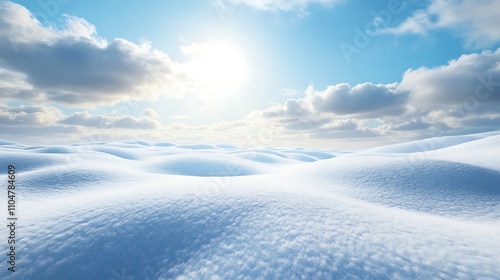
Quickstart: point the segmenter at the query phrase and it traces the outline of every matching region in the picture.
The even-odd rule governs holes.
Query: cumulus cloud
[[[404,109],[400,107],[406,102],[406,93],[398,91],[398,84],[387,84],[389,85],[367,83],[359,84],[353,87],[346,83],[342,83],[333,86],[329,86],[326,90],[319,92],[315,92],[309,96],[311,102],[316,109],[322,112],[329,112],[339,115],[362,114],[372,113],[381,116],[388,114],[398,114]]]
[[[43,125],[45,126],[54,124],[60,119],[65,115],[58,109],[54,107],[42,105],[24,105],[17,107],[12,107],[0,104],[0,124],[3,126],[28,126]]]
[[[20,136],[24,142],[30,139],[36,143],[41,143],[40,140],[52,139],[51,142],[56,141],[72,139],[81,132],[78,127],[61,125],[57,122],[65,117],[62,111],[52,106],[40,105],[22,105],[16,107],[0,104],[0,139],[10,139],[14,141],[19,141]]]
[[[376,136],[378,132],[369,127],[363,127],[360,121],[366,119],[388,116],[399,116],[405,113],[408,94],[399,89],[399,84],[375,84],[369,83],[359,84],[353,87],[345,83],[328,86],[324,91],[315,90],[313,86],[309,86],[301,99],[289,99],[283,104],[276,104],[263,111],[262,117],[276,122],[289,131],[301,131],[309,134],[315,138],[344,138],[371,137]]]
[[[331,119],[331,117],[323,116],[314,110],[308,100],[304,99],[288,99],[283,105],[277,104],[262,112],[262,117],[266,119],[275,119],[284,127],[291,130],[307,130],[319,127],[328,123]]]
[[[429,131],[447,131],[451,133],[471,133],[491,130],[500,125],[497,121],[500,116],[500,50],[464,55],[441,66],[432,68],[409,69],[404,75],[400,87],[409,93],[407,108],[407,113],[396,118],[388,118],[384,120],[386,125],[382,128],[391,131],[399,131],[418,130],[422,132]]]
[[[77,106],[90,106],[115,103],[125,100],[143,98],[153,98],[161,93],[172,96],[183,95],[182,85],[190,79],[176,70],[176,64],[170,60],[166,54],[151,48],[151,44],[144,42],[138,45],[123,39],[116,39],[110,43],[98,36],[94,26],[83,19],[70,16],[65,16],[65,25],[60,29],[44,26],[23,6],[10,2],[0,2],[0,78],[3,78],[0,84],[5,83],[6,74],[15,75],[17,83],[9,86],[9,90],[0,93],[3,98],[21,98],[42,101],[52,101]]]
[[[425,34],[430,31],[438,29],[449,29],[458,30],[460,35],[464,37],[468,45],[473,45],[484,46],[493,44],[500,41],[500,18],[497,13],[500,9],[500,2],[496,0],[483,0],[479,1],[471,0],[432,0],[426,9],[419,10],[398,26],[386,29],[383,32],[398,34],[406,34],[410,33],[417,34]]]
[[[316,116],[323,113],[330,113],[337,116],[354,115],[373,116],[398,115],[404,112],[406,101],[408,96],[406,91],[402,90],[397,83],[384,85],[385,84],[373,84],[368,82],[351,87],[348,83],[341,83],[336,85],[328,86],[325,90],[321,91],[315,90],[313,86],[309,86],[305,93],[305,97],[300,99],[289,99],[282,105],[276,105],[266,110],[265,116],[271,117],[277,115],[289,117],[303,118],[310,116]]]
[[[117,137],[122,140],[127,139],[134,138],[136,133],[146,132],[150,134],[162,131],[162,126],[157,120],[145,117],[138,118],[126,115],[114,116],[108,116],[100,114],[93,115],[87,112],[78,112],[69,116],[59,109],[55,107],[46,105],[29,105],[11,106],[0,103],[0,139],[9,139],[15,141],[19,141],[19,137],[23,137],[22,141],[30,141],[33,143],[43,143],[52,144],[56,142],[79,141],[91,139],[94,141],[100,141],[105,138],[112,140]]]
[[[483,131],[488,130],[486,124],[497,118],[500,111],[500,74],[498,66],[500,62],[499,50],[493,52],[489,51],[478,54],[463,55],[459,59],[451,61],[446,65],[432,69],[422,68],[415,70],[408,70],[404,75],[401,86],[410,92],[408,104],[409,112],[404,118],[397,121],[402,122],[406,119],[414,118],[422,122],[420,126],[427,124],[438,129],[444,130],[449,129],[458,131],[465,130],[465,132]],[[471,123],[471,119],[476,120]]]
[[[262,112],[262,117],[285,129],[285,133],[303,133],[306,137],[338,139],[361,138],[380,136],[407,137],[419,138],[432,136],[432,132],[445,131],[452,133],[468,133],[490,130],[495,127],[499,127],[500,113],[500,49],[464,55],[441,66],[433,68],[408,69],[400,82],[391,84],[379,84],[365,83],[352,86],[344,83],[329,86],[324,90],[316,90],[311,86],[304,92],[302,98],[289,99],[282,104],[276,104]]]
[[[149,118],[137,118],[129,116],[106,116],[101,114],[93,115],[87,112],[77,112],[59,122],[63,124],[102,128],[106,129],[113,128],[136,129],[157,129],[161,128],[161,124],[157,121]]]
[[[423,104],[442,104],[449,105],[460,104],[468,101],[468,99],[474,99],[478,101],[485,101],[498,103],[500,100],[500,48],[495,51],[485,51],[481,53],[464,55],[457,59],[451,61],[446,65],[430,69],[425,67],[420,68],[415,70],[411,69],[405,72],[401,85],[402,88],[410,92],[411,103],[416,105]]]

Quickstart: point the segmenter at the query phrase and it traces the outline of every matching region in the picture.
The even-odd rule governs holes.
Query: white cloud
[[[316,110],[323,112],[329,112],[337,115],[366,114],[370,113],[379,116],[398,114],[404,109],[400,107],[406,102],[406,94],[400,91],[397,84],[374,84],[367,82],[368,83],[359,84],[353,87],[345,83],[338,84],[333,86],[329,86],[326,90],[319,92],[309,93],[308,98]]]
[[[430,68],[409,69],[404,75],[401,84],[402,89],[410,92],[408,102],[408,113],[402,118],[397,118],[388,120],[392,127],[401,129],[414,127],[422,128],[429,127],[434,129],[456,133],[468,133],[485,131],[494,129],[494,124],[499,128],[500,106],[500,48],[495,51],[485,51],[481,53],[464,55],[440,67]],[[414,122],[405,126],[406,122]]]
[[[97,35],[95,27],[83,19],[70,16],[65,16],[65,25],[61,30],[51,26],[45,27],[23,6],[10,2],[0,2],[0,11],[0,73],[9,73],[16,76],[17,83],[9,85],[9,90],[0,92],[0,97],[12,99],[27,99],[41,101],[53,101],[74,106],[91,106],[117,103],[121,101],[140,98],[147,99],[155,98],[160,94],[176,97],[182,96],[189,86],[189,78],[178,70],[176,63],[172,62],[165,53],[152,49],[150,43],[144,42],[138,45],[123,39],[116,39],[110,43]],[[6,82],[4,75],[0,75],[0,86]]]
[[[345,83],[329,86],[323,91],[316,90],[311,86],[305,91],[303,98],[289,99],[282,104],[276,104],[263,111],[262,117],[277,126],[284,128],[286,133],[301,133],[303,137],[338,139],[377,137],[381,140],[385,137],[402,139],[428,137],[437,132],[460,133],[469,133],[489,130],[500,125],[500,49],[493,51],[464,55],[442,66],[431,68],[410,69],[406,71],[401,82],[392,84],[381,84],[363,83],[352,87]],[[365,121],[376,120],[378,124],[374,126],[364,125]]]
[[[360,138],[377,136],[378,132],[372,128],[363,126],[361,121],[367,119],[394,115],[401,116],[406,111],[407,93],[399,89],[398,83],[388,85],[367,83],[357,85],[352,87],[346,83],[329,86],[323,91],[315,90],[313,86],[309,86],[301,99],[289,99],[283,104],[274,105],[263,112],[263,117],[271,122],[275,122],[289,132],[303,132],[307,137],[318,138]]]
[[[93,115],[87,112],[78,112],[68,116],[58,108],[52,106],[42,105],[31,105],[11,106],[0,103],[0,139],[9,139],[15,141],[28,141],[32,143],[48,143],[46,144],[86,141],[90,141],[117,140],[134,139],[138,137],[145,137],[142,133],[152,134],[162,131],[163,127],[157,120],[143,116],[139,118],[127,115],[107,115],[97,114]]]
[[[483,101],[496,102],[500,101],[500,91],[498,88],[500,85],[500,49],[493,51],[485,51],[481,53],[463,55],[457,59],[451,61],[446,65],[429,69],[425,67],[417,69],[410,69],[405,72],[401,85],[403,89],[411,92],[411,103],[416,105],[425,103],[429,106],[433,104],[437,104],[454,105],[466,102],[468,98],[475,98],[479,101]]]
[[[146,108],[142,114],[142,117],[153,119],[157,119],[159,118],[159,114],[154,110],[150,108]]]
[[[87,112],[78,112],[80,113],[75,113],[59,122],[63,124],[83,126],[98,128],[103,129],[117,128],[132,129],[157,129],[161,128],[161,124],[157,121],[150,118],[142,117],[144,118],[137,118],[130,116],[106,116],[101,114],[93,115]]]
[[[13,141],[29,141],[33,143],[41,143],[49,139],[51,144],[56,142],[75,141],[81,132],[78,127],[61,125],[57,123],[66,116],[58,109],[52,106],[40,105],[33,105],[9,106],[4,104],[0,104],[0,139],[9,139]]]
[[[31,93],[33,88],[26,80],[26,75],[22,73],[5,69],[0,67],[0,94],[7,96],[12,96],[16,95],[20,98],[32,98],[33,94]]]
[[[424,34],[430,31],[438,29],[449,29],[456,30],[465,40],[468,45],[486,46],[496,43],[500,41],[500,18],[497,13],[500,9],[500,1],[494,0],[482,0],[478,1],[472,0],[432,0],[426,9],[416,11],[412,16],[396,27],[384,29],[383,32],[399,34],[405,34],[409,33],[418,34]]]
[[[348,83],[341,83],[336,85],[328,86],[325,90],[321,91],[315,90],[313,86],[309,86],[305,93],[305,97],[300,99],[289,99],[282,105],[276,105],[266,110],[265,114],[269,116],[280,115],[290,117],[303,117],[325,113],[330,113],[337,116],[352,115],[361,115],[365,116],[370,115],[382,116],[387,115],[396,115],[400,114],[404,111],[404,107],[407,97],[407,92],[400,90],[398,83],[383,85],[385,84],[373,84],[368,82],[351,87]]]
[[[17,107],[12,107],[0,104],[0,123],[2,126],[25,126],[42,125],[47,126],[55,124],[58,120],[62,118],[64,115],[60,110],[54,107],[42,105],[25,105]]]

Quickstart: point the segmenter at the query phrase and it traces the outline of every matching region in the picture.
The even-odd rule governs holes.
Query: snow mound
[[[247,160],[241,159],[236,159],[232,157],[224,156],[220,154],[214,155],[198,153],[190,153],[188,154],[170,155],[159,160],[155,160],[150,163],[146,169],[150,170],[157,173],[191,176],[241,176],[262,173],[264,170],[257,165]]]
[[[496,135],[494,136],[488,137],[458,145],[445,148],[437,151],[424,153],[422,156],[434,159],[446,160],[469,164],[492,169],[500,170],[500,161],[497,156],[500,155],[500,135]]]
[[[140,152],[117,147],[107,146],[97,146],[93,148],[94,151],[99,152],[110,155],[125,159],[134,160],[138,159],[140,156]]]
[[[457,145],[468,142],[473,141],[487,137],[496,135],[500,134],[500,132],[489,132],[487,133],[482,133],[469,135],[455,136],[438,137],[422,140],[414,141],[406,143],[384,146],[367,150],[365,152],[380,153],[414,153],[430,151],[436,150],[448,147]]]
[[[211,145],[203,144],[197,144],[195,145],[177,145],[178,148],[180,148],[193,150],[197,150],[214,149],[219,149],[219,147]]]
[[[0,279],[497,279],[499,274],[500,214],[500,134],[490,133],[421,141],[358,152],[322,151],[299,148],[269,148],[249,149],[226,145],[181,145],[141,141],[60,146],[30,146],[0,141],[0,166],[15,165],[17,209],[16,270],[14,274],[2,268]],[[429,141],[443,143],[421,153],[413,148]],[[6,210],[6,196],[1,196],[0,202]],[[9,236],[5,225],[0,234]]]
[[[302,168],[302,172],[297,171],[295,180],[306,183],[314,180],[322,182],[321,189],[331,191],[349,197],[387,206],[438,215],[468,219],[479,219],[500,220],[500,206],[500,170],[490,169],[462,163],[430,159],[414,159],[389,156],[360,156],[340,158],[320,162]]]
[[[70,154],[75,153],[75,149],[73,147],[67,146],[52,146],[50,147],[45,147],[36,149],[36,152],[41,153],[60,154]]]
[[[67,160],[67,156],[62,156],[55,154],[51,154],[41,155],[34,152],[24,151],[22,150],[12,151],[12,149],[0,149],[0,166],[6,167],[11,164],[15,164],[19,168],[20,172],[24,172],[52,166],[56,166],[60,165],[65,164]]]
[[[284,163],[289,162],[287,159],[282,156],[278,156],[274,154],[263,153],[251,152],[241,152],[234,155],[237,155],[235,156],[253,161],[267,163]]]

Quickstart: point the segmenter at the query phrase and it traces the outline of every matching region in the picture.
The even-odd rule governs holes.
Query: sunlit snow
[[[500,272],[500,132],[465,136],[443,137],[355,152],[309,150],[297,148],[241,148],[228,145],[177,145],[170,143],[131,142],[52,146],[30,146],[4,141],[0,141],[0,168],[15,164],[17,172],[17,260],[15,273],[7,272],[6,255],[2,259],[1,279],[498,279]],[[2,194],[1,203],[6,209],[6,196]],[[7,237],[7,229],[3,225],[2,236]]]

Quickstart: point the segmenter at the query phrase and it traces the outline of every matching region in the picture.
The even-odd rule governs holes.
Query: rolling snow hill
[[[15,165],[16,172],[16,273],[7,270],[7,255],[3,254],[1,279],[499,279],[500,268],[500,133],[485,133],[472,135],[436,138],[348,153],[302,149],[243,148],[227,145],[176,145],[172,143],[151,143],[143,141],[86,145],[30,146],[0,140],[0,165],[4,170],[2,182],[7,180],[7,165]],[[8,227],[2,226],[3,251],[7,252]],[[7,222],[7,196],[2,194],[1,205]],[[3,191],[6,195],[6,185],[2,184]]]

